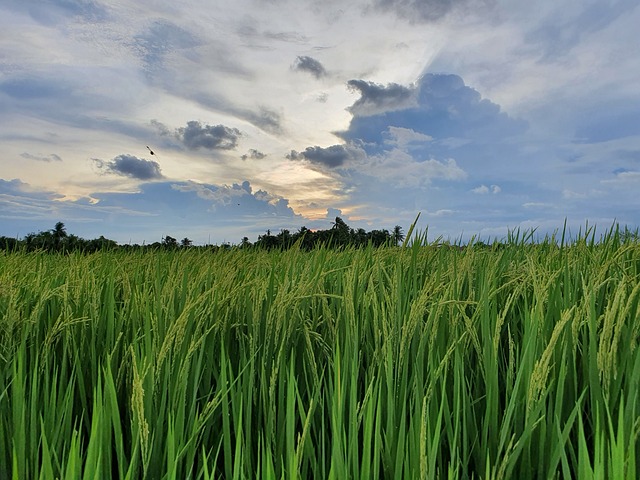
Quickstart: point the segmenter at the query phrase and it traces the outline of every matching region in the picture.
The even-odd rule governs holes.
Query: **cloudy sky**
[[[509,229],[537,229],[541,234],[561,229],[565,220],[575,232],[587,222],[605,229],[615,223],[640,226],[640,110],[640,7],[637,0],[543,0],[536,2],[493,0],[274,0],[199,1],[131,0],[2,0],[0,14],[0,235],[20,236],[65,222],[68,231],[89,239],[104,235],[123,243],[159,241],[164,234],[204,243],[239,242],[245,235],[252,241],[269,229],[328,228],[337,215],[354,228],[405,228],[421,212],[418,228],[451,239],[476,235],[489,239],[503,237]]]

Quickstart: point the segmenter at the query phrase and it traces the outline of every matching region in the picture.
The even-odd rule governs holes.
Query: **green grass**
[[[150,478],[154,479],[263,478],[486,478],[635,478],[639,472],[640,302],[640,247],[611,230],[600,243],[586,236],[570,244],[552,238],[532,246],[527,235],[514,235],[502,249],[427,247],[422,240],[396,248],[268,252],[252,250],[77,254],[67,256],[38,253],[0,254],[0,478]]]

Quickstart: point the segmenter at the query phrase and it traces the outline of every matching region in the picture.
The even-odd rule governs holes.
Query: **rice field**
[[[640,300],[640,246],[612,229],[600,242],[588,235],[569,243],[552,238],[532,245],[528,236],[513,236],[500,248],[451,248],[426,245],[424,239],[403,248],[330,249],[271,251],[236,249],[215,251],[104,252],[93,254],[0,253],[0,479],[146,478],[150,479],[275,478],[329,479],[426,478],[430,479],[635,478],[639,472]]]

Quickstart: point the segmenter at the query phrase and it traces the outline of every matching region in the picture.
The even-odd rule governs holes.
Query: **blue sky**
[[[496,0],[272,0],[223,2],[123,0],[115,3],[97,0],[5,0],[0,9],[0,235],[21,237],[63,221],[69,231],[89,239],[103,235],[124,243],[158,242],[165,234],[199,243],[238,243],[245,235],[252,241],[268,230],[329,227],[338,214],[353,228],[407,228],[420,211],[419,230],[429,229],[429,237],[502,239],[510,229],[536,229],[542,235],[561,229],[565,221],[576,232],[587,223],[606,229],[614,223],[640,227],[640,72],[640,7],[637,0],[508,2]]]

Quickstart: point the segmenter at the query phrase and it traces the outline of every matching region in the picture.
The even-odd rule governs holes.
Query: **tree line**
[[[361,247],[369,245],[376,247],[392,245],[396,245],[404,240],[404,234],[400,226],[396,226],[391,232],[386,229],[366,231],[362,228],[354,229],[349,227],[342,218],[336,217],[332,227],[326,230],[311,230],[303,226],[296,232],[292,233],[288,230],[284,229],[274,236],[269,230],[264,235],[260,235],[253,245],[257,247],[269,249],[278,248],[289,248],[299,242],[300,249],[312,249],[320,245],[332,247],[343,247],[350,246]],[[243,244],[248,241],[245,236]]]
[[[0,250],[11,251],[41,251],[66,253],[75,252],[83,252],[90,253],[105,250],[156,249],[173,250],[186,248],[225,249],[235,248],[286,249],[298,244],[301,249],[309,250],[321,245],[333,248],[341,248],[349,246],[362,247],[370,245],[374,247],[397,245],[404,240],[403,228],[397,225],[391,232],[386,229],[366,231],[362,228],[354,229],[348,226],[341,217],[336,217],[331,228],[324,230],[311,230],[304,226],[295,232],[285,229],[274,235],[269,229],[264,235],[259,235],[256,242],[251,243],[246,236],[236,245],[229,244],[194,246],[193,241],[186,237],[179,241],[170,235],[163,236],[161,241],[143,245],[135,244],[126,244],[120,245],[115,241],[101,236],[95,239],[85,239],[73,234],[68,233],[63,222],[57,222],[53,229],[28,234],[21,239],[4,236],[0,236]]]

